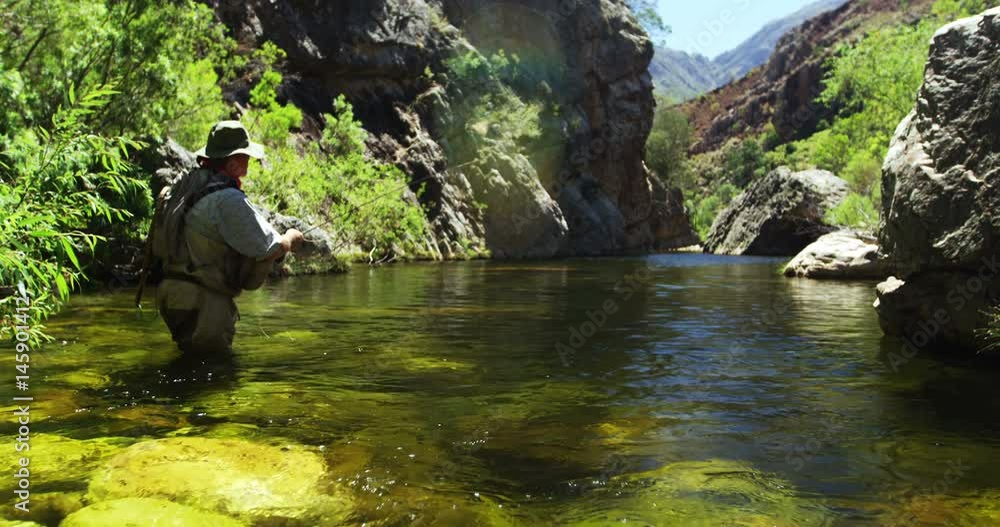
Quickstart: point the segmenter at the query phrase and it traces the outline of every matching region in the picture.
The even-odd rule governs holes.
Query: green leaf
[[[61,237],[60,240],[61,242],[67,257],[68,257],[76,269],[81,270],[80,264],[75,253],[75,250],[69,238],[67,237]]]
[[[62,273],[57,273],[55,276],[55,281],[58,291],[60,297],[65,298],[69,295],[69,288],[65,278]]]

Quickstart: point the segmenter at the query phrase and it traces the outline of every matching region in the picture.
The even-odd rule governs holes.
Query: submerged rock
[[[951,526],[964,526],[973,527],[1000,524],[1000,496],[994,491],[987,491],[979,494],[955,496],[936,494],[920,494],[906,500],[900,510],[896,511],[883,521],[882,525],[889,527],[933,527],[946,525]]]
[[[800,527],[829,525],[830,517],[825,508],[819,503],[807,501],[797,494],[790,483],[736,461],[718,460],[674,462],[652,471],[613,477],[596,492],[614,492],[618,508],[597,512],[573,512],[560,518],[559,524],[594,526],[636,522],[641,525],[720,525],[774,527]]]
[[[1000,108],[1000,8],[993,8],[979,15],[947,24],[934,35],[916,107],[898,126],[883,166],[881,245],[903,285],[891,281],[879,286],[877,307],[882,327],[889,333],[915,337],[921,325],[929,325],[938,309],[948,309],[952,319],[937,334],[935,340],[976,349],[984,343],[974,333],[987,322],[978,308],[999,303],[997,283],[1000,230]]]
[[[792,256],[823,235],[835,229],[823,220],[826,212],[839,204],[848,193],[848,183],[828,171],[816,170],[793,172],[786,167],[779,167],[751,185],[718,215],[704,244],[705,251],[718,254]]]
[[[31,435],[30,449],[26,454],[31,455],[30,469],[32,473],[38,475],[38,479],[31,482],[40,487],[32,490],[41,491],[47,487],[58,485],[64,490],[70,485],[81,485],[102,462],[132,443],[135,439],[114,437],[79,440],[52,434],[40,433]],[[5,471],[14,474],[19,457],[9,456]],[[0,485],[0,489],[12,488],[16,482],[13,478],[5,478],[5,485]]]
[[[162,527],[246,527],[247,524],[217,513],[209,512],[159,499],[143,498],[125,498],[94,504],[71,514],[58,526],[65,527],[151,526]]]
[[[0,527],[45,527],[41,524],[30,521],[8,520],[0,519]]]
[[[823,236],[808,246],[785,266],[784,274],[791,277],[859,279],[868,279],[885,278],[888,274],[886,264],[879,259],[879,249],[874,239],[855,232],[845,231],[838,231]]]
[[[90,479],[88,501],[96,502],[133,497],[151,497],[234,516],[250,522],[267,521],[291,525],[337,524],[346,520],[353,510],[352,500],[345,491],[325,480],[325,463],[321,457],[298,447],[275,447],[241,440],[184,437],[154,440],[135,444],[114,457]]]

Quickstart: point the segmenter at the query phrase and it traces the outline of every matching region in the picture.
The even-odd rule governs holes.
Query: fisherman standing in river
[[[250,141],[248,132],[239,121],[221,121],[211,129],[206,147],[196,152],[200,167],[191,171],[160,193],[150,232],[144,274],[153,266],[150,262],[157,259],[162,262],[162,279],[156,294],[157,307],[178,346],[185,352],[206,353],[230,351],[239,314],[234,299],[244,290],[255,290],[263,284],[276,261],[301,246],[303,234],[294,228],[280,235],[242,192],[242,178],[246,175],[250,158],[263,159],[263,146]],[[137,300],[141,298],[141,285]]]

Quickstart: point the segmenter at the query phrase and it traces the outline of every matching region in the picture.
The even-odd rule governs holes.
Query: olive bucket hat
[[[250,141],[249,134],[241,122],[233,120],[220,121],[211,129],[206,146],[196,152],[195,156],[215,159],[219,159],[238,154],[245,154],[257,159],[261,159],[265,157],[263,145]]]

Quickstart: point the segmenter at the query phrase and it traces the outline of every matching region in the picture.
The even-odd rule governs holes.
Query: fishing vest
[[[226,296],[237,297],[242,291],[242,278],[247,258],[223,242],[204,235],[193,229],[186,228],[186,219],[199,200],[213,193],[230,188],[238,188],[237,183],[230,178],[216,174],[206,169],[197,169],[188,173],[172,186],[165,189],[158,200],[151,230],[153,234],[152,245],[153,255],[163,261],[164,278],[192,282]]]

